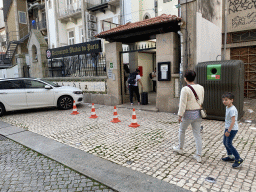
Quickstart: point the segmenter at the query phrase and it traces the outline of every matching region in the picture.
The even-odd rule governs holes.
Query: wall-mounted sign
[[[108,69],[108,78],[112,78],[112,69]]]
[[[158,81],[170,81],[171,79],[171,75],[170,62],[159,62],[158,65]]]
[[[114,66],[113,63],[110,63],[110,69],[113,69]]]
[[[46,58],[49,59],[63,57],[71,56],[76,55],[94,53],[98,53],[102,51],[101,46],[101,40],[95,40],[97,41],[92,41],[84,43],[77,44],[73,45],[67,46],[51,49],[46,50]]]
[[[82,90],[82,91],[95,92],[104,92],[106,91],[105,87],[106,85],[104,81],[96,82],[92,81],[82,82],[83,81],[79,82],[68,82],[58,81],[60,82],[55,81],[54,83],[58,83],[56,84],[63,86],[67,86],[76,87]]]

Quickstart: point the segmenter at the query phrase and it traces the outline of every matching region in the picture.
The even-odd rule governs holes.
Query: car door
[[[28,107],[33,108],[40,107],[53,106],[54,104],[54,93],[53,89],[45,89],[45,86],[46,84],[40,81],[31,79],[24,79],[25,88],[26,92],[27,102]]]
[[[27,108],[26,95],[25,88],[24,90],[24,85],[22,80],[3,80],[5,81],[0,81],[0,101],[4,103],[4,104],[7,109],[10,108],[13,110],[16,110],[23,109]]]

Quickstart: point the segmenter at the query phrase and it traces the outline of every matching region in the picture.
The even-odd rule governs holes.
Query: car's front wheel
[[[64,110],[71,109],[73,106],[73,98],[69,96],[61,96],[58,100],[58,105],[57,103],[58,108]]]
[[[0,105],[0,117],[4,115],[5,111],[5,108],[3,104],[1,102]]]

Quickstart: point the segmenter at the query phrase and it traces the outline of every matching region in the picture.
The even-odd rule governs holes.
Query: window
[[[19,23],[23,24],[27,24],[26,13],[27,12],[23,12],[19,11]]]
[[[69,45],[73,45],[75,43],[74,40],[74,31],[69,31],[68,34],[68,43]]]
[[[84,41],[84,34],[82,26],[80,29],[80,40],[82,44]]]
[[[72,4],[72,0],[67,0],[67,5],[71,5]]]
[[[24,80],[25,86],[25,88],[45,88],[45,85],[47,85],[43,83],[38,81],[32,80]]]
[[[0,84],[0,89],[19,89],[23,88],[23,84],[22,80],[12,80],[8,81],[1,81]]]

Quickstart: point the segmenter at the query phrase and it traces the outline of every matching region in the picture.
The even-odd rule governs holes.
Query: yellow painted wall
[[[17,0],[17,10],[18,12],[21,11],[26,13],[26,17],[27,17],[27,13],[26,2],[25,0]],[[28,26],[28,22],[27,20],[27,24],[23,24],[19,23],[19,30],[22,30],[23,28],[24,32],[25,33],[29,32],[28,31],[26,27]],[[25,35],[21,34],[20,33],[21,37]],[[18,22],[19,20],[19,13],[18,15]]]
[[[15,20],[15,16],[14,5],[12,4],[9,11],[7,19],[8,32],[15,31],[17,31],[16,25],[15,22],[16,24]],[[15,36],[10,36],[9,39],[10,37],[10,41],[15,40],[17,40]],[[11,34],[15,35],[12,33],[11,33]]]
[[[138,66],[142,66],[143,68],[143,74],[142,78],[141,78],[144,89],[143,90],[144,92],[148,92],[152,91],[153,88],[152,81],[149,77],[149,75],[153,70],[153,54],[149,53],[138,53]],[[141,87],[140,90],[141,92]]]

